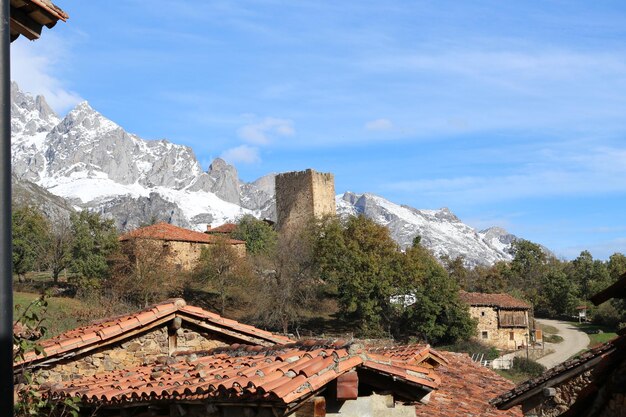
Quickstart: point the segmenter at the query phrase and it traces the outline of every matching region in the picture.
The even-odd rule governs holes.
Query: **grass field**
[[[574,323],[575,326],[579,328],[583,331],[589,335],[590,341],[589,348],[591,348],[608,341],[616,337],[617,335],[613,329],[602,326],[595,325],[588,323]]]
[[[557,328],[553,326],[548,325],[539,323],[537,323],[537,327],[542,330],[543,333],[546,334],[558,334],[559,332]]]
[[[91,313],[94,308],[82,301],[76,299],[63,297],[48,297],[48,309],[43,315],[46,319],[42,324],[48,330],[45,336],[47,338],[84,324],[94,318]],[[19,305],[22,310],[39,297],[36,293],[14,292],[13,296],[14,306]],[[15,313],[16,319],[19,312]]]

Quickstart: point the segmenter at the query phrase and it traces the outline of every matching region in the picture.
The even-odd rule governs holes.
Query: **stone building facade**
[[[461,292],[461,299],[468,304],[471,317],[477,320],[477,338],[484,343],[502,350],[515,350],[527,345],[529,338],[529,319],[530,305],[507,294],[490,294]]]
[[[228,244],[235,253],[242,257],[246,255],[245,241],[231,239],[225,236],[218,236],[194,231],[182,228],[165,223],[160,223],[155,225],[139,228],[121,236],[120,241],[123,252],[130,257],[149,256],[153,257],[158,254],[159,263],[166,263],[176,271],[191,271],[197,263],[203,250],[220,243]]]
[[[167,357],[179,351],[196,350],[200,351],[229,345],[214,334],[206,332],[199,332],[189,328],[179,328],[175,330],[168,326],[163,326],[120,343],[61,360],[50,367],[43,367],[36,370],[35,375],[38,384],[63,382],[111,371],[127,369],[147,363],[165,361]]]
[[[282,233],[290,234],[303,229],[312,218],[328,215],[336,215],[334,177],[332,173],[320,173],[310,169],[304,171],[283,173],[276,176],[275,184],[277,219],[276,228]]]

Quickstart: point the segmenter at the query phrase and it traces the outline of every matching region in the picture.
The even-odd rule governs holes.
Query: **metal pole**
[[[10,0],[0,0],[0,23],[1,27],[0,38],[0,181],[0,403],[3,415],[13,416],[13,313],[11,223],[11,155],[10,96]]]

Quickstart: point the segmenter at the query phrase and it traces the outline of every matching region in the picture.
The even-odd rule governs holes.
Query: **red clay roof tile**
[[[492,294],[460,291],[460,299],[471,306],[488,306],[511,309],[522,309],[526,310],[532,308],[529,304],[521,300],[515,298],[508,294],[501,293],[497,294]]]
[[[236,230],[237,226],[237,224],[233,223],[226,223],[221,225],[207,230],[207,233],[221,233],[228,234],[232,233]]]
[[[28,352],[24,355],[24,359],[14,362],[14,368],[18,369],[22,364],[51,358],[56,355],[76,350],[90,349],[94,347],[101,347],[121,335],[137,330],[168,317],[180,316],[184,319],[187,315],[216,326],[218,333],[220,328],[225,330],[230,337],[235,338],[237,334],[242,335],[242,341],[248,342],[249,338],[254,338],[259,343],[272,344],[293,342],[287,337],[279,335],[231,320],[223,318],[216,314],[197,307],[187,306],[185,301],[181,299],[172,299],[135,313],[103,319],[90,325],[71,330],[50,339],[39,342],[46,355],[39,355],[33,351]]]
[[[176,362],[168,365],[139,366],[132,369],[112,372],[62,384],[52,387],[47,395],[54,400],[78,394],[84,404],[103,404],[113,405],[128,402],[130,398],[139,403],[170,399],[210,399],[226,401],[271,401],[287,404],[307,397],[344,373],[355,369],[363,364],[363,359],[356,349],[345,343],[335,346],[320,349],[321,340],[307,346],[297,343],[267,347],[250,352],[243,346],[214,349],[206,353],[198,352],[194,355],[178,357]],[[395,377],[397,381],[418,383],[430,388],[435,386],[435,377],[430,374],[419,380],[400,367],[386,365],[385,373]],[[346,351],[347,355],[333,353],[340,350]],[[344,358],[338,362],[332,359],[340,356]],[[434,371],[426,369],[426,373]]]
[[[170,241],[177,241],[214,244],[218,241],[219,237],[209,234],[186,229],[162,222],[157,224],[152,225],[136,229],[125,234],[119,237],[119,241],[126,241],[134,239],[150,239]],[[226,239],[226,243],[233,245],[246,244],[242,240]]]
[[[491,370],[473,362],[467,354],[438,351],[450,363],[439,366],[436,371],[442,380],[438,389],[432,393],[428,404],[417,404],[416,409],[416,417],[522,417],[521,408],[516,407],[506,411],[501,411],[489,404],[489,399],[511,389],[514,384],[500,376]]]

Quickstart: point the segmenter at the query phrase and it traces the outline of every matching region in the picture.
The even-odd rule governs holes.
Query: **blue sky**
[[[626,247],[626,2],[551,1],[333,1],[163,1],[127,0],[119,2],[56,0],[70,14],[70,20],[46,31],[40,42],[17,41],[12,45],[13,77],[27,91],[44,94],[61,115],[82,99],[129,131],[148,139],[164,138],[192,147],[205,168],[218,155],[235,164],[246,182],[268,173],[311,168],[335,173],[337,191],[372,192],[396,202],[420,208],[448,207],[464,221],[478,229],[498,225],[517,235],[544,245],[569,260],[586,248],[602,260]]]

